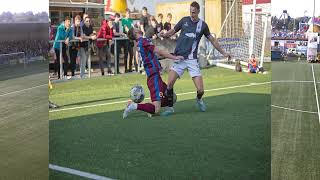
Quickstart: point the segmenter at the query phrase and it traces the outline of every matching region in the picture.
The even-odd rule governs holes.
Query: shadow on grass
[[[270,179],[270,166],[271,162],[270,145],[271,133],[270,124],[270,94],[231,93],[223,95],[207,97],[204,98],[208,108],[207,112],[203,113],[198,111],[193,100],[178,101],[175,114],[168,117],[159,117],[148,118],[145,113],[137,112],[132,113],[126,120],[121,119],[122,111],[115,111],[50,121],[49,126],[50,135],[49,144],[50,163],[72,168],[116,179],[222,179],[230,179],[245,180],[254,179],[265,180]],[[50,172],[50,179],[55,179],[55,173]]]
[[[122,96],[120,97],[107,98],[103,99],[89,101],[85,101],[76,103],[67,104],[60,106],[60,108],[65,107],[67,107],[77,105],[82,105],[92,103],[96,103],[106,101],[114,100],[118,100],[124,98],[129,98],[126,96]]]
[[[22,77],[27,76],[48,72],[48,68],[49,64],[48,61],[39,61],[35,62],[32,62],[27,64],[26,68],[25,69],[23,64],[13,65],[0,65],[0,81],[8,80]]]

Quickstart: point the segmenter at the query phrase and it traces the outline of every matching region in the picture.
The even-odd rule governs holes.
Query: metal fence
[[[118,64],[117,53],[117,41],[124,40],[128,40],[128,38],[126,37],[116,37],[111,40],[114,41],[114,69],[115,69],[114,73],[117,74]],[[60,43],[60,47],[59,52],[60,52],[59,56],[60,62],[60,67],[59,72],[60,70],[60,79],[63,79],[63,64],[62,47],[62,43],[64,43],[64,40],[59,40],[55,41],[49,41],[49,43],[54,44],[52,43],[56,42]],[[88,70],[89,68],[88,75],[89,79],[91,76],[91,55],[92,57],[91,53],[87,53],[89,54],[88,57],[87,61],[88,63]],[[99,38],[94,41],[104,41],[108,39]],[[70,43],[73,42],[80,42],[80,40],[76,40],[74,39],[69,41]],[[81,42],[87,42],[90,40],[84,40]],[[90,43],[88,43],[88,49],[90,49]],[[140,65],[140,62],[139,63]]]

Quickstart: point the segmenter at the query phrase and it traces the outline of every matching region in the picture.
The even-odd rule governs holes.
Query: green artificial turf
[[[277,62],[272,65],[273,72],[272,77],[272,81],[280,81],[284,80],[297,81],[301,82],[278,82],[272,83],[272,104],[275,105],[287,108],[306,111],[314,113],[292,111],[272,107],[272,131],[271,136],[272,146],[271,150],[272,154],[272,180],[299,180],[303,179],[310,180],[316,180],[320,179],[320,126],[317,111],[316,97],[315,92],[311,64],[304,62]],[[320,68],[319,64],[313,64],[314,68],[315,80],[318,82],[320,81]],[[319,88],[319,84],[317,82],[318,93],[320,93]]]
[[[8,66],[4,65],[0,66],[0,153],[0,179],[20,180],[23,179],[29,180],[34,179],[48,179],[48,91],[48,86],[44,84],[48,83],[48,74],[47,72],[48,62],[36,62],[34,63],[30,63],[24,70],[23,65],[12,65]],[[36,88],[32,88],[40,85],[44,85]],[[33,89],[25,90],[29,88]]]
[[[202,70],[204,77],[205,89],[213,91],[206,92],[204,97],[208,110],[203,113],[198,110],[195,104],[195,94],[178,95],[178,101],[175,107],[175,114],[167,117],[157,116],[150,118],[144,112],[134,112],[126,119],[122,120],[122,113],[125,106],[125,102],[108,105],[104,104],[128,100],[130,88],[135,84],[142,84],[148,95],[145,75],[133,74],[73,81],[54,84],[54,88],[50,92],[50,100],[60,105],[63,111],[49,112],[49,131],[50,163],[115,179],[200,179],[241,179],[245,180],[254,179],[270,179],[271,158],[270,151],[271,144],[270,139],[270,92],[271,88],[270,83],[255,86],[241,87],[225,90],[211,90],[218,88],[242,85],[253,83],[270,82],[271,75],[239,73],[220,68],[211,68]],[[195,92],[194,85],[187,72],[182,79],[178,80],[175,86],[175,93]],[[77,179],[77,176],[50,170],[50,179]],[[67,109],[86,106],[90,107],[69,110]],[[167,82],[167,74],[163,74],[163,79]]]

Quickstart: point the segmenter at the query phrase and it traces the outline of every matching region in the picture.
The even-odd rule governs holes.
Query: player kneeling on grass
[[[163,56],[170,59],[177,60],[181,60],[185,59],[181,56],[175,56],[165,51],[161,50],[157,48],[152,44],[151,40],[147,38],[143,38],[143,34],[141,30],[133,28],[131,28],[128,33],[128,38],[132,40],[137,40],[137,48],[141,56],[144,68],[146,72],[147,78],[147,83],[152,103],[143,103],[139,104],[129,101],[127,106],[123,114],[123,118],[126,118],[131,111],[138,110],[143,111],[152,114],[159,114],[161,107],[167,106],[167,99],[165,96],[165,92],[168,86],[162,80],[160,73],[161,69],[161,66],[156,54]]]
[[[250,73],[258,73],[259,69],[257,65],[257,63],[254,53],[253,55],[252,53],[251,58],[249,61],[248,65],[248,69]]]

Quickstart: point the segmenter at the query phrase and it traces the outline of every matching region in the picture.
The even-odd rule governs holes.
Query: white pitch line
[[[320,114],[319,105],[318,96],[316,83],[315,78],[313,64],[312,65],[312,71],[314,83],[315,93],[317,105],[318,115],[319,121],[319,125],[320,123]]]
[[[271,82],[265,82],[261,83],[252,83],[245,85],[232,86],[220,88],[210,89],[204,91],[206,92],[217,91],[222,90],[233,89],[243,87],[247,87],[259,85],[269,84]],[[190,94],[196,93],[194,92],[187,92],[185,93],[181,93],[176,95],[178,96]]]
[[[57,165],[49,164],[49,169],[50,169],[66,173],[79,176],[82,177],[89,178],[87,179],[100,180],[112,180],[112,179],[107,177],[101,176],[94,174],[90,173],[77,170],[69,168],[58,166]]]
[[[16,91],[6,93],[2,94],[0,94],[0,97],[7,96],[8,95],[17,93],[29,90],[44,86],[48,86],[48,84],[43,84],[41,85],[40,85],[28,88]]]
[[[315,81],[302,81],[288,80],[278,80],[276,81],[270,81],[273,83],[312,83]]]
[[[125,100],[124,101],[120,101],[105,103],[96,104],[92,105],[81,106],[69,108],[59,109],[53,110],[48,111],[50,112],[57,112],[71,110],[87,108],[100,106],[111,105],[125,103],[129,101]],[[269,84],[272,82],[265,82],[261,83],[252,83],[244,85],[232,86],[220,88],[210,89],[204,91],[206,92],[215,91],[231,89],[239,88],[244,87],[256,86],[260,85]],[[194,91],[192,92],[180,93],[176,95],[178,96],[190,94],[196,93]],[[149,99],[151,98],[147,98],[145,99]]]
[[[271,81],[271,83],[314,83],[313,79],[312,81],[305,81],[307,80],[303,81],[289,80],[274,80],[276,81]],[[315,82],[318,84],[320,84],[320,82]]]
[[[125,103],[129,101],[127,100],[123,100],[125,101],[119,101],[107,103],[103,103],[91,105],[81,106],[69,108],[61,109],[51,110],[48,112],[56,112],[70,110],[80,109],[94,107],[107,105],[111,105]],[[145,99],[149,99],[151,98],[147,98]]]
[[[293,111],[307,113],[314,114],[318,114],[318,112],[308,111],[296,109],[284,107],[275,105],[271,105],[271,106],[276,108],[288,110]]]

